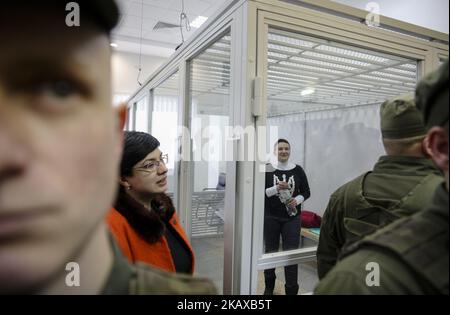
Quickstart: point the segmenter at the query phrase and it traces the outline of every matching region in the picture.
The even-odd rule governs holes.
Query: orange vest
[[[112,208],[107,215],[106,220],[109,227],[123,254],[128,258],[131,263],[134,263],[138,261],[143,262],[155,267],[171,272],[176,272],[175,266],[167,240],[165,236],[162,236],[156,243],[150,244],[145,240],[133,229],[124,216],[117,211],[116,209]],[[193,250],[175,212],[169,222],[177,234],[182,238],[190,253],[192,265],[191,273],[194,273],[195,259]]]

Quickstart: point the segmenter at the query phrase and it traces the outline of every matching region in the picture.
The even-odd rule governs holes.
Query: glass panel
[[[149,118],[148,112],[149,108],[148,103],[148,96],[144,96],[143,98],[136,103],[135,122],[135,131],[139,131],[148,133],[149,132],[148,127],[148,116]]]
[[[179,92],[179,77],[178,72],[176,72],[160,85],[153,90],[153,105],[151,134],[159,140],[161,144],[160,148],[163,153],[169,155],[169,160],[167,165],[168,169],[168,195],[173,194],[175,186],[174,175],[175,160],[177,151],[178,139],[177,140],[178,130],[178,114]]]
[[[289,216],[290,209],[285,206],[303,192],[296,190],[302,182],[294,170],[295,165],[301,166],[306,175],[311,194],[298,208],[304,216],[308,211],[322,216],[331,194],[340,186],[364,172],[371,170],[378,157],[384,154],[379,125],[379,107],[386,99],[403,94],[414,93],[417,77],[417,61],[371,51],[327,40],[319,39],[280,29],[270,28],[268,36],[267,85],[267,102],[268,106],[267,133],[268,145],[273,149],[278,139],[286,139],[290,144],[281,143],[275,148],[266,177],[266,189],[278,185],[279,190],[266,190],[265,205],[264,252],[271,252],[318,245],[313,242],[301,242],[299,236],[309,232],[300,226],[306,223],[301,220],[302,215]],[[284,152],[283,147],[290,150]]]
[[[125,128],[128,131],[130,131],[134,129],[134,125],[133,127],[134,121],[134,108],[135,104],[134,104],[127,108],[127,122]]]
[[[224,157],[225,147],[223,132],[229,124],[230,80],[230,35],[225,35],[190,63],[190,72],[191,134],[193,141],[193,181],[191,235],[193,245],[197,259],[197,273],[210,278],[216,282],[218,288],[222,290],[223,282],[223,252],[224,244],[223,237],[225,188],[226,176],[226,165]]]

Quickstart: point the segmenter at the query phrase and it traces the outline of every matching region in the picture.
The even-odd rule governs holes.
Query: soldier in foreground
[[[412,215],[422,209],[431,202],[435,190],[442,181],[442,176],[440,172],[429,158],[425,148],[426,130],[423,122],[422,115],[416,106],[413,95],[405,95],[389,99],[381,105],[380,111],[381,133],[386,155],[380,157],[372,171],[365,173],[342,186],[332,194],[323,218],[317,252],[317,262],[319,279],[323,278],[336,263],[343,247],[354,242],[401,217]]]
[[[449,136],[448,131],[449,123],[448,119],[449,93],[449,66],[448,61],[436,71],[424,78],[419,84],[416,91],[416,102],[423,115],[428,132],[428,145],[434,162],[443,172],[446,180],[436,190],[432,203],[423,210],[412,216],[400,219],[349,247],[344,254],[345,258],[337,264],[319,284],[315,291],[315,294],[449,294],[449,216],[448,203],[449,181]]]
[[[114,200],[121,152],[125,109],[115,110],[111,104],[111,85],[109,33],[118,21],[118,10],[113,0],[79,1],[79,24],[76,8],[67,10],[65,1],[23,1],[3,4],[0,13],[0,37],[5,44],[0,51],[0,294],[28,293],[34,294],[215,294],[214,286],[208,281],[173,275],[138,265],[134,266],[128,264],[107,233],[104,217]]]

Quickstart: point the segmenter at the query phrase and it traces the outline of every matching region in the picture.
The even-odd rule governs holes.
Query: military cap
[[[425,135],[426,131],[421,113],[417,108],[414,100],[414,96],[412,95],[405,95],[392,98],[384,102],[381,106],[380,112],[381,128],[381,132],[384,139],[400,139],[411,138]]]
[[[448,59],[439,69],[426,76],[418,85],[416,91],[416,102],[423,115],[425,124],[428,129],[434,126],[441,126],[448,122],[449,116],[449,64]]]

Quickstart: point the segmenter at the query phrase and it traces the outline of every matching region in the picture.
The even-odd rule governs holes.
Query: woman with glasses
[[[140,132],[125,132],[124,147],[120,168],[119,191],[114,207],[107,216],[107,222],[114,237],[125,256],[132,262],[143,262],[167,271],[182,273],[193,273],[194,267],[194,254],[191,246],[177,216],[171,200],[165,193],[167,189],[167,168],[168,156],[163,154],[159,148],[160,144],[158,140],[149,134]]]

